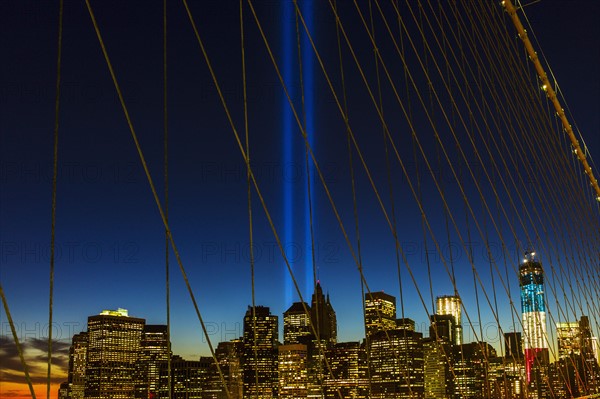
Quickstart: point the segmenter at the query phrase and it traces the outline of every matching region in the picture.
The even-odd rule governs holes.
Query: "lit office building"
[[[370,399],[410,398],[424,398],[424,360],[422,334],[414,331],[414,324],[405,319],[399,324],[408,327],[385,331],[380,331],[372,335],[369,343],[370,351],[370,370],[371,386]]]
[[[99,314],[88,318],[88,344],[86,370],[85,399],[126,398],[135,398],[136,386],[140,384],[137,366],[140,358],[142,337],[145,323],[145,319],[129,317],[126,309],[120,309],[113,311],[105,310]]]
[[[365,328],[367,338],[379,331],[388,330],[392,330],[396,328],[396,299],[394,296],[381,292],[365,293]]]
[[[211,377],[211,370],[212,358],[202,358],[198,361],[185,360],[178,356],[173,356],[171,360],[171,399],[206,399],[210,397],[206,395],[206,389]],[[160,387],[159,391],[160,395],[156,397],[165,398],[169,398],[168,369],[168,363],[166,362],[161,364],[160,373]]]
[[[424,372],[424,395],[425,399],[449,399],[453,397],[454,389],[452,345],[449,340],[438,340],[430,334],[429,338],[423,340]]]
[[[491,394],[491,389],[492,379],[489,374],[490,370],[489,360],[496,357],[496,351],[490,344],[483,342],[474,342],[454,347],[454,369],[455,383],[454,385],[456,397],[467,399],[485,398],[489,398]]]
[[[311,323],[311,309],[308,304],[301,302],[294,302],[290,308],[285,311],[283,316],[284,322],[283,332],[285,345],[296,344],[306,344],[308,337],[312,336]]]
[[[243,395],[242,364],[243,343],[241,339],[224,342],[220,342],[215,350],[215,354],[227,385],[230,397],[228,398],[224,390],[215,365],[213,373],[216,387],[220,394],[219,398],[235,399],[241,399]]]
[[[436,315],[449,315],[453,316],[454,320],[454,328],[455,330],[453,334],[454,338],[454,344],[461,345],[463,341],[462,336],[461,304],[461,299],[456,295],[454,296],[440,296],[436,298]]]
[[[581,355],[581,345],[579,323],[577,322],[562,322],[556,324],[556,328],[558,348],[558,355],[559,359],[566,358],[573,354],[577,355]]]
[[[368,397],[369,387],[369,382],[367,377],[366,360],[366,353],[363,346],[358,342],[343,342],[335,345],[327,351],[327,357],[331,370],[331,374],[327,373],[324,382],[325,399],[337,399],[340,397],[347,398],[364,399]]]
[[[243,333],[243,354],[242,358],[243,370],[243,397],[248,399],[258,397],[262,399],[278,397],[278,354],[277,350],[278,340],[278,317],[271,314],[269,307],[259,306],[253,308],[249,306],[244,318]]]
[[[74,335],[72,339],[72,344],[69,351],[68,389],[68,397],[74,399],[84,399],[86,365],[87,357],[88,337],[87,332],[83,332]]]
[[[307,397],[308,387],[308,355],[307,346],[302,344],[290,344],[288,345],[280,345],[278,349],[278,367],[279,389],[279,398],[287,398],[291,399]]]
[[[141,348],[139,363],[139,370],[141,382],[139,386],[140,396],[144,398],[151,398],[158,397],[159,386],[160,382],[160,372],[161,364],[168,361],[171,356],[167,325],[145,325],[141,343]]]

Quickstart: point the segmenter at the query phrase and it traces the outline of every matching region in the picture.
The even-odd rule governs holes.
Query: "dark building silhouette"
[[[523,352],[522,337],[520,332],[510,332],[504,334],[505,350],[505,356],[508,361],[523,361]]]
[[[330,302],[329,293],[325,298],[320,282],[317,282],[312,298],[311,305],[311,322],[315,329],[318,335],[316,338],[324,342],[330,342],[335,343],[337,340],[337,323],[336,314]]]
[[[429,336],[438,340],[454,344],[456,341],[456,337],[457,331],[455,325],[455,316],[448,314],[440,315],[436,314],[430,316],[430,321]]]
[[[242,339],[235,339],[235,340],[224,342],[220,342],[215,350],[215,354],[227,385],[230,397],[230,399],[241,399],[243,395],[242,364],[242,358],[244,346]],[[226,393],[222,386],[222,381],[221,381],[216,368],[216,364],[213,364],[213,372],[212,370],[214,390],[218,392],[217,399],[227,399]]]

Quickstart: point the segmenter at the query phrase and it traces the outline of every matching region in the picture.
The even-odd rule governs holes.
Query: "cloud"
[[[6,390],[2,389],[1,391],[0,389],[0,395],[4,398],[26,398],[31,397],[31,396],[27,390],[27,393],[23,393],[23,391],[15,389],[10,389]]]
[[[2,364],[0,371],[0,380],[4,383],[26,383],[24,369],[19,356],[16,344],[11,337],[4,336],[0,336],[0,364]],[[25,361],[27,365],[32,383],[46,383],[47,379],[47,341],[41,339],[31,338],[21,343]],[[52,375],[51,382],[55,384],[65,380],[68,366],[68,353],[70,345],[67,343],[59,341],[53,341],[52,368]],[[2,392],[2,397],[10,397],[8,392]],[[15,393],[19,391],[13,390]]]

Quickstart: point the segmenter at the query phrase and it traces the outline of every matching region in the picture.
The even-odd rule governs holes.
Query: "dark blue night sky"
[[[65,1],[56,234],[57,244],[54,309],[54,337],[68,344],[72,333],[86,329],[87,316],[119,307],[154,324],[165,323],[165,231],[145,177],[84,2]],[[169,221],[174,238],[214,343],[240,336],[243,315],[251,301],[246,168],[183,7],[179,2],[168,2]],[[0,173],[0,278],[22,340],[47,337],[51,178],[56,60],[57,2],[1,2],[0,7],[1,44]],[[313,279],[304,142],[247,3],[244,7],[250,153],[256,178],[306,302],[310,300]],[[355,252],[356,244],[346,128],[306,34],[300,34],[301,58],[299,62],[293,3],[261,0],[254,5],[298,112],[305,111],[308,137]],[[384,85],[383,98],[391,128],[400,131],[396,143],[412,175],[422,173],[421,195],[433,229],[440,238],[442,257],[429,236],[425,241],[420,214],[397,161],[391,168],[398,239],[414,274],[414,283],[404,265],[400,266],[404,292],[404,316],[412,318],[424,329],[428,317],[416,291],[422,294],[428,311],[432,311],[427,260],[431,269],[433,295],[453,294],[453,286],[441,259],[452,253],[458,288],[473,322],[477,322],[471,265],[456,233],[451,231],[449,245],[442,205],[421,158],[416,160],[412,141],[389,87]],[[159,195],[163,198],[162,2],[91,2]],[[534,32],[567,101],[575,121],[596,163],[600,156],[599,3],[587,0],[564,2],[545,0],[525,8]],[[362,339],[361,290],[358,271],[314,165],[310,163],[316,274],[336,310],[341,341]],[[238,2],[189,2],[237,128],[243,139],[244,127]],[[363,266],[369,288],[400,297],[394,240],[365,172],[353,150]],[[280,316],[298,298],[255,190],[252,199],[257,304],[268,306]],[[391,209],[382,127],[346,46],[343,53],[350,122],[389,213]],[[174,352],[190,358],[209,353],[182,278],[171,251],[172,337]],[[336,90],[341,90],[335,22],[327,1],[299,3]],[[446,187],[450,207],[456,210],[459,229],[466,231],[464,204],[449,171],[437,157],[433,135],[424,120],[414,122]],[[373,50],[353,6],[344,3],[340,17],[371,81],[375,86]],[[470,221],[473,256],[486,288],[492,293],[486,246]],[[479,291],[486,340],[497,341],[497,325],[485,300]],[[507,228],[509,264],[517,263],[526,238],[522,230],[514,238]],[[496,278],[502,328],[513,329],[507,295]],[[404,91],[403,69],[388,40],[382,46]],[[502,259],[500,241],[487,221],[493,258]],[[11,338],[4,310],[0,314],[2,344],[9,348]],[[473,184],[466,186],[477,215],[485,214]],[[518,279],[511,273],[508,280],[514,301],[518,303]],[[473,338],[470,327],[465,329],[465,341]],[[299,65],[303,70],[303,82],[299,81]],[[378,38],[386,33],[381,25]]]

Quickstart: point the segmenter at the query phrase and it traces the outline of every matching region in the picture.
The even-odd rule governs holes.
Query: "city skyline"
[[[63,79],[60,127],[54,306],[56,364],[53,368],[53,389],[61,378],[72,335],[85,330],[88,316],[104,309],[124,308],[153,325],[166,324],[164,230],[134,148],[84,3],[65,3]],[[246,172],[183,7],[169,4],[169,115],[170,145],[169,222],[191,285],[210,334],[217,342],[243,336],[243,316],[251,301]],[[256,177],[299,285],[303,302],[311,303],[313,277],[309,229],[313,228],[315,272],[335,310],[340,342],[359,341],[365,334],[362,320],[363,288],[357,268],[356,240],[345,133],[317,60],[309,55],[310,42],[301,34],[304,73],[313,75],[313,146],[352,246],[341,232],[322,185],[311,169],[313,226],[308,218],[304,145],[296,128],[291,130],[293,156],[286,159],[282,153],[285,100],[250,12],[246,9],[251,151]],[[0,275],[10,309],[33,372],[39,397],[45,389],[44,340],[47,334],[52,142],[56,49],[57,5],[32,2],[1,5],[0,18],[12,38],[2,41],[10,62],[3,65],[0,195],[1,252]],[[465,211],[457,188],[447,187],[451,207],[458,209],[457,226],[464,238],[449,228],[439,199],[426,202],[432,230],[441,238],[437,249],[425,229],[417,207],[410,201],[406,181],[395,165],[397,237],[415,280],[402,262],[397,262],[394,240],[364,171],[356,167],[356,182],[363,273],[371,293],[384,292],[396,298],[397,318],[411,318],[426,337],[438,296],[453,296],[457,287],[465,310],[461,316],[463,343],[471,343],[480,332],[497,350],[504,337],[498,332],[520,331],[521,307],[510,308],[509,300],[519,304],[518,268],[527,245],[535,246],[545,267],[561,267],[562,248],[553,252],[553,239],[525,242],[531,233],[520,228],[504,242],[488,223],[489,241],[479,236]],[[126,4],[92,2],[150,167],[162,200],[162,4],[139,9]],[[554,2],[525,8],[540,46],[549,63],[594,159],[600,159],[600,104],[598,44],[597,5],[583,1],[565,10]],[[238,4],[192,5],[232,110],[238,130],[243,126],[240,85]],[[266,306],[279,317],[299,299],[258,198],[253,191],[255,285],[256,305]],[[189,360],[208,355],[207,345],[173,254],[170,250],[172,351]],[[375,113],[367,109],[367,92],[355,87],[348,91],[355,99],[351,121],[366,141],[365,155],[377,174],[375,180],[387,202],[386,167],[381,148],[369,147],[373,130],[381,134]],[[282,24],[283,7],[261,2],[256,6],[278,60],[291,50],[291,64],[296,64],[296,23]],[[301,1],[316,38],[332,71],[336,65],[335,28],[328,5]],[[0,310],[0,355],[8,360],[1,369],[0,384],[26,397],[27,392],[4,309]],[[556,275],[547,272],[548,330],[579,311],[556,309]],[[415,162],[410,142],[401,142],[410,174],[428,170],[424,160]],[[352,10],[343,11],[350,35],[368,43],[359,33],[362,26]],[[492,298],[485,298],[482,287],[493,286],[501,296],[497,323]],[[433,183],[423,178],[422,195],[428,199],[438,194]],[[295,103],[300,104],[300,81],[290,78]],[[490,257],[507,272],[494,281]],[[285,46],[285,31],[290,29],[295,43],[290,49]],[[471,264],[481,273],[481,283],[474,283]],[[358,72],[347,71],[350,82],[360,82]],[[466,228],[471,228],[470,247],[464,246]],[[432,166],[441,176],[446,167],[439,164]],[[332,144],[331,131],[343,138]],[[590,313],[592,328],[597,328],[595,315]],[[299,74],[297,63],[287,74]],[[473,158],[476,171],[485,167]],[[473,184],[466,189],[477,198]],[[296,205],[286,209],[286,198]],[[433,148],[433,139],[423,141]],[[482,204],[474,211],[484,213]],[[448,174],[443,183],[453,182]]]
[[[548,353],[529,355],[532,345],[526,333],[504,333],[508,352],[498,351],[485,341],[458,343],[452,296],[439,296],[436,314],[432,315],[428,336],[416,330],[414,321],[407,318],[396,319],[395,297],[380,292],[364,294],[366,337],[361,341],[340,342],[332,331],[336,331],[335,312],[330,306],[327,312],[333,323],[320,324],[319,317],[308,304],[295,303],[284,313],[282,322],[264,306],[248,307],[244,317],[243,335],[226,341],[214,342],[216,361],[220,362],[231,397],[252,397],[254,391],[270,397],[306,397],[317,394],[325,384],[327,395],[335,395],[335,390],[327,391],[337,386],[345,390],[345,394],[387,398],[391,394],[419,392],[440,395],[457,389],[463,394],[489,389],[493,391],[509,389],[505,394],[518,398],[524,384],[531,379],[528,389],[535,398],[547,397],[548,387],[535,382],[534,373],[541,373],[550,379],[555,396],[564,389],[590,393],[599,388],[594,382],[600,375],[598,337],[592,337],[588,317],[583,315],[577,323],[559,323],[556,327],[559,355],[549,363]],[[69,379],[60,386],[65,399],[101,396],[107,392],[134,395],[147,390],[146,397],[165,397],[166,369],[169,347],[166,325],[150,325],[142,318],[131,317],[126,309],[104,310],[97,315],[88,316],[88,331],[73,335],[70,352]],[[223,392],[212,357],[200,356],[198,360],[184,359],[172,352],[174,381],[181,381],[178,368],[189,367],[186,382],[174,382],[174,392],[182,392],[183,386],[191,392]],[[599,373],[581,376],[586,384],[576,383],[555,373],[562,367],[575,366],[579,358],[594,360],[583,373]],[[477,375],[482,358],[490,365],[489,372],[496,377],[479,381]],[[321,287],[317,286],[313,295],[313,309],[324,298]],[[531,254],[524,263],[527,272],[535,269],[536,259]],[[107,369],[102,373],[115,373],[115,378],[97,380],[98,369]],[[324,353],[328,369],[320,372],[317,365]],[[502,388],[502,382],[520,376],[523,380]],[[402,370],[409,370],[412,383],[404,384]],[[364,368],[368,365],[371,370],[368,385]],[[532,306],[523,301],[523,310],[526,314]],[[398,371],[393,371],[395,362],[404,364]],[[283,324],[284,335],[280,336],[277,331]],[[547,371],[540,370],[538,361],[545,365]],[[518,364],[522,372],[514,373]],[[358,364],[352,366],[352,355]],[[525,297],[529,287],[524,284]],[[391,317],[394,324],[386,322]],[[255,367],[260,377],[255,377]],[[338,382],[330,381],[335,376]]]

